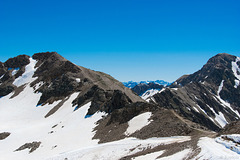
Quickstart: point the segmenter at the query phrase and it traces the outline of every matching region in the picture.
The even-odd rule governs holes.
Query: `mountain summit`
[[[91,101],[92,101],[88,114],[93,114],[99,110],[109,112],[113,111],[107,108],[104,104],[108,104],[110,108],[114,109],[121,106],[113,105],[118,102],[111,103],[110,97],[115,96],[123,97],[122,98],[126,104],[131,102],[142,101],[139,97],[133,94],[131,90],[125,87],[111,76],[101,72],[94,71],[75,65],[55,52],[49,52],[45,53],[37,53],[30,57],[25,55],[21,55],[14,58],[11,58],[4,63],[1,63],[0,74],[1,77],[0,82],[1,82],[0,91],[1,96],[5,96],[15,90],[15,94],[12,97],[16,96],[27,84],[34,88],[34,92],[42,94],[36,106],[48,104],[51,104],[56,101],[61,100],[69,96],[75,92],[79,92],[79,94],[73,105],[77,104],[79,107]],[[58,107],[53,109],[47,116],[48,116],[60,108],[59,104]]]
[[[239,83],[240,77],[240,61],[239,57],[238,57],[224,53],[222,53],[213,57],[198,71],[192,74],[183,76],[177,80],[168,88],[164,91],[160,93],[154,95],[149,99],[152,99],[153,103],[156,103],[166,108],[173,109],[183,116],[194,122],[199,123],[207,127],[212,130],[216,131],[223,127],[227,124],[240,118],[239,111],[240,113],[240,99],[239,101],[240,91]]]

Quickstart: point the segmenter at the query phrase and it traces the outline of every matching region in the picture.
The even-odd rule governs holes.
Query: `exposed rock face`
[[[4,133],[0,133],[0,140],[3,140],[7,138],[10,134],[9,132],[2,132]]]
[[[19,55],[19,56],[12,58],[8,59],[5,63],[0,62],[0,97],[5,96],[12,92],[16,87],[12,84],[15,79],[22,75],[25,71],[25,66],[29,64],[30,63],[29,56],[25,55]]]
[[[222,129],[224,130],[222,130],[218,133],[219,135],[226,134],[240,134],[240,121],[235,121],[227,125]]]
[[[191,135],[196,130],[193,128],[197,128],[195,124],[190,122],[188,124],[175,115],[173,111],[159,107],[158,105],[142,102],[135,102],[137,103],[132,103],[122,108],[114,110],[111,114],[98,122],[100,124],[96,128],[96,133],[94,137],[96,139],[100,139],[100,143],[108,142],[121,139],[127,137],[124,133],[128,127],[128,123],[131,119],[140,114],[146,112],[152,112],[152,117],[150,118],[153,122],[132,134],[130,136],[136,137],[141,139],[145,139],[153,137],[157,137],[182,136]]]
[[[140,96],[148,90],[151,89],[159,89],[160,90],[165,86],[154,83],[151,82],[147,84],[143,83],[141,83],[132,88],[132,90],[138,94],[139,96],[140,94]]]
[[[14,87],[12,86],[0,86],[0,97],[7,95],[10,93],[14,90]]]
[[[98,111],[103,111],[107,113],[110,113],[116,109],[118,109],[124,107],[129,104],[133,102],[132,101],[126,94],[119,90],[109,90],[105,91],[97,86],[95,84],[93,87],[89,89],[87,93],[83,95],[80,93],[80,97],[73,102],[79,105],[77,106],[82,106],[80,105],[85,104],[91,101],[92,103],[90,104],[92,104],[88,111],[87,115],[91,115]]]
[[[233,72],[234,63],[237,63],[237,71],[239,67],[239,62],[236,57],[228,54],[222,53],[224,54],[219,54],[211,58],[203,68],[193,74],[184,76],[180,78],[167,89],[164,91],[153,96],[152,98],[152,102],[155,102],[161,106],[166,108],[173,109],[178,113],[183,116],[194,122],[199,123],[207,127],[212,130],[216,131],[223,127],[227,123],[239,119],[240,103],[240,88],[235,81],[239,80],[237,75]]]
[[[25,55],[21,55],[17,56],[18,57],[8,59],[4,64],[5,67],[10,68],[20,68],[24,66],[25,66],[30,63],[29,58],[29,56]]]
[[[42,142],[37,142],[35,141],[31,143],[26,143],[14,151],[20,151],[26,149],[30,149],[29,152],[30,153],[31,153],[37,149],[38,147],[39,149],[39,147],[41,143]]]

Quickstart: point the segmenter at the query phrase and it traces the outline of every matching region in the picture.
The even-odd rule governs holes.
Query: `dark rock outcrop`
[[[0,140],[3,140],[7,138],[10,134],[9,132],[2,132],[4,133],[0,133]]]
[[[33,141],[35,142],[30,143],[26,143],[14,151],[20,151],[25,149],[29,149],[29,153],[31,153],[37,149],[38,147],[39,149],[39,147],[41,143],[42,142]]]
[[[148,90],[151,89],[159,89],[160,90],[165,86],[154,83],[151,82],[147,84],[143,83],[141,83],[132,88],[133,91],[139,95],[140,95],[140,96]]]
[[[19,56],[12,58],[8,59],[4,64],[5,67],[10,68],[20,68],[24,66],[25,66],[30,63],[29,57],[30,59],[30,57],[26,55],[19,55]]]
[[[235,121],[227,125],[222,129],[224,130],[222,130],[217,134],[219,135],[234,134],[240,134],[240,121]]]

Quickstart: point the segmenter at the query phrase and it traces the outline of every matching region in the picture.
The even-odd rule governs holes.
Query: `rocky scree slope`
[[[171,86],[160,93],[158,93],[149,98],[149,102],[150,101],[168,109],[172,109],[182,116],[192,121],[200,124],[214,131],[218,131],[222,128],[227,124],[237,120],[240,118],[239,114],[240,110],[239,105],[240,107],[240,89],[239,85],[240,75],[240,58],[235,56],[224,53],[215,56],[210,59],[202,68],[202,69],[192,74],[183,76],[174,82]]]

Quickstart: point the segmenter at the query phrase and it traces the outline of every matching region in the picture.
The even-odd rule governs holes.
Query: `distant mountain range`
[[[153,83],[165,86],[171,85],[169,84],[172,84],[163,80],[157,80],[155,81],[144,81],[136,82],[132,81],[124,82],[123,83],[125,87],[132,88],[139,84],[146,84]]]
[[[5,62],[0,62],[0,151],[1,159],[15,159],[22,160],[29,159],[40,160],[44,159],[48,160],[97,159],[109,159],[113,160],[124,159],[210,159],[240,159],[240,134],[239,126],[240,112],[240,58],[226,53],[219,54],[213,57],[198,71],[192,74],[183,76],[171,83],[160,80],[154,81],[128,82],[122,83],[105,73],[91,70],[74,64],[55,52],[48,52],[44,53],[37,53],[32,56],[22,55],[9,59]]]

